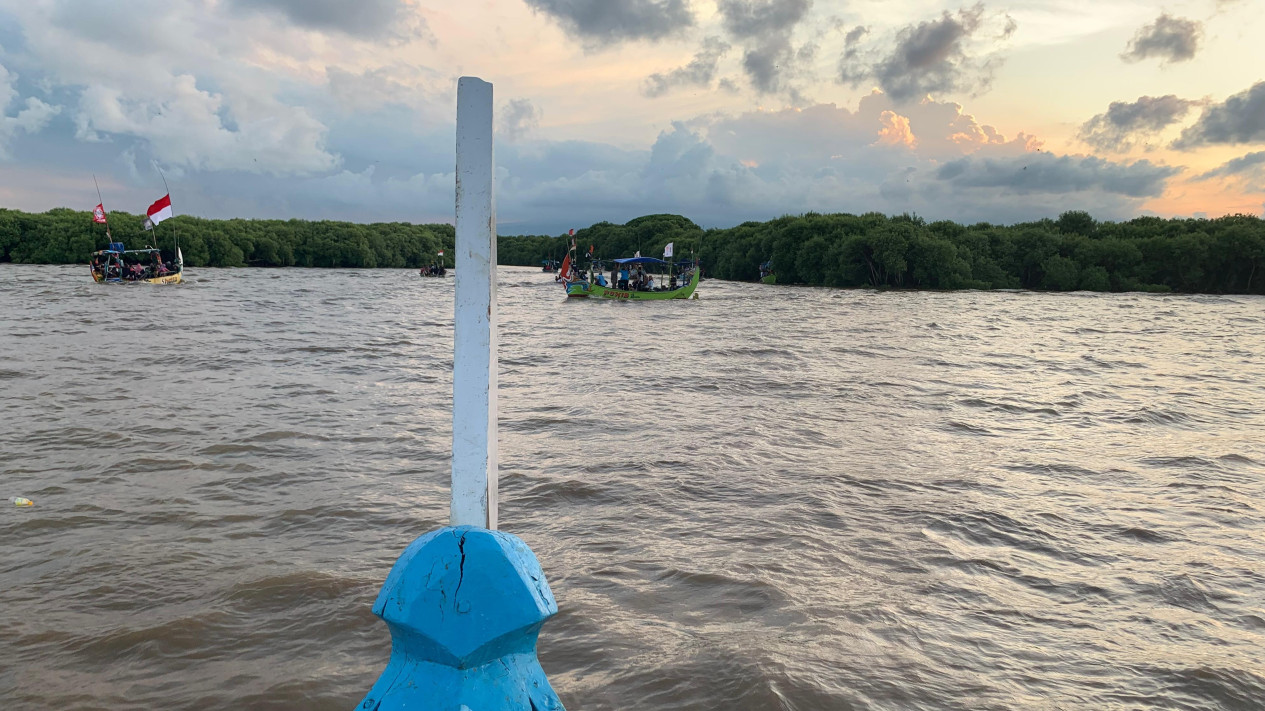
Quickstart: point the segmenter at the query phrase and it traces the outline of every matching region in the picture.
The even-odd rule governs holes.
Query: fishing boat
[[[776,275],[773,271],[772,264],[772,259],[759,265],[760,273],[760,282],[766,284],[776,284]]]
[[[93,279],[98,283],[124,283],[129,282],[159,284],[177,284],[182,282],[183,260],[180,248],[176,246],[173,260],[164,260],[159,249],[148,247],[136,250],[127,250],[122,242],[110,242],[108,248],[94,252],[90,264]]]
[[[688,299],[693,296],[699,280],[699,271],[696,266],[681,274],[655,275],[645,273],[645,269],[672,267],[670,263],[656,258],[639,256],[612,260],[616,266],[612,271],[620,276],[609,283],[601,272],[591,272],[589,276],[574,271],[563,281],[568,298],[597,298],[627,300],[655,300]],[[648,278],[639,280],[632,277],[630,270],[641,272]],[[564,258],[564,271],[569,260]]]
[[[444,257],[445,252],[442,249],[437,252],[438,259],[419,269],[419,276],[424,277],[447,277],[447,270]]]
[[[552,273],[557,271],[559,264],[557,260],[546,259],[541,261],[543,266],[542,272]]]
[[[183,258],[175,233],[172,234],[173,244],[172,260],[164,259],[160,249],[148,246],[143,249],[127,250],[122,242],[114,241],[109,228],[108,220],[98,186],[99,203],[93,211],[92,222],[106,225],[105,233],[109,243],[106,249],[93,252],[89,266],[94,281],[98,283],[127,283],[178,284],[182,282]],[[167,194],[150,205],[144,221],[144,229],[153,231],[157,235],[156,225],[174,215],[168,190]]]

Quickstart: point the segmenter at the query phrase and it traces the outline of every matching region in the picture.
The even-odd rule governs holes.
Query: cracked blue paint
[[[387,624],[392,636],[392,652],[387,667],[358,708],[367,711],[391,711],[402,709],[496,711],[507,710],[564,711],[538,662],[535,645],[541,627],[558,609],[535,555],[521,540],[507,533],[465,526],[444,528],[421,536],[405,550],[387,577],[373,609]]]

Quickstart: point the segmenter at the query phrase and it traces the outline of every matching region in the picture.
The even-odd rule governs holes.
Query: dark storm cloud
[[[987,87],[991,80],[992,63],[978,61],[968,53],[967,44],[980,30],[984,22],[984,8],[981,3],[972,7],[959,10],[955,16],[945,11],[939,19],[908,25],[897,32],[895,50],[876,63],[868,66],[862,62],[854,47],[847,48],[839,66],[839,81],[856,85],[868,78],[875,79],[886,94],[899,101],[918,98],[929,93]],[[1016,29],[1013,21],[1008,18],[1002,37],[1008,37]],[[860,39],[858,34],[852,44]]]
[[[543,112],[528,99],[515,99],[508,102],[498,113],[498,133],[509,140],[516,140],[523,137],[538,126]]]
[[[788,38],[784,37],[772,37],[767,40],[745,51],[743,58],[743,67],[755,88],[763,93],[771,93],[782,88],[782,73],[790,66],[794,53]]]
[[[659,40],[694,24],[694,17],[686,0],[525,0],[529,7],[555,18],[568,33],[592,42],[616,42],[641,39]]]
[[[1115,163],[1094,157],[1055,156],[1043,153],[1003,158],[962,158],[945,164],[936,171],[936,178],[959,187],[1000,189],[1019,194],[1097,191],[1137,198],[1158,196],[1163,192],[1167,179],[1178,173],[1180,169],[1154,164],[1144,159],[1130,164]]]
[[[773,34],[787,33],[804,18],[812,4],[810,0],[718,0],[717,6],[722,18],[723,26],[736,38],[758,38]]]
[[[1244,175],[1254,175],[1265,169],[1265,151],[1248,154],[1231,160],[1219,167],[1198,176],[1195,180],[1206,180],[1218,177],[1230,177]]]
[[[1231,96],[1223,103],[1207,107],[1195,124],[1185,129],[1178,140],[1172,146],[1183,151],[1211,144],[1236,144],[1258,142],[1265,142],[1265,81],[1257,83],[1247,90]]]
[[[1195,56],[1202,33],[1202,23],[1197,21],[1173,17],[1165,13],[1160,15],[1154,23],[1142,27],[1129,43],[1121,58],[1127,62],[1137,62],[1149,57],[1157,57],[1166,62],[1177,62],[1190,60]]]
[[[298,26],[321,31],[334,31],[360,37],[377,37],[390,33],[401,14],[404,6],[400,0],[358,0],[354,3],[343,0],[230,0],[233,6],[256,11],[279,13]]]
[[[797,51],[792,44],[791,35],[796,26],[804,20],[812,6],[812,0],[718,0],[717,5],[725,29],[732,37],[743,45],[743,69],[751,83],[761,93],[788,91],[797,102],[800,94],[790,83],[789,79],[796,73],[796,67],[805,62],[816,48],[809,44]]]
[[[679,86],[709,86],[716,75],[720,58],[730,49],[730,45],[717,37],[708,37],[691,62],[668,73],[656,73],[647,78],[642,94],[651,97],[658,97]]]
[[[1173,94],[1161,97],[1140,97],[1134,102],[1112,102],[1106,112],[1095,116],[1082,125],[1078,137],[1087,144],[1104,151],[1127,151],[1134,146],[1138,137],[1154,134],[1182,119],[1199,102],[1179,98]]]

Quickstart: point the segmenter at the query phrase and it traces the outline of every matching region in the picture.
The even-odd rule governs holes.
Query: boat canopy
[[[646,257],[632,257],[632,258],[613,259],[612,261],[617,264],[649,264],[666,265],[670,263],[656,258]]]

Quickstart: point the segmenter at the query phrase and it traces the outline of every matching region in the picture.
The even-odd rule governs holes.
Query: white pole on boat
[[[452,526],[476,526],[495,530],[497,526],[497,412],[496,255],[493,171],[494,167],[492,85],[473,78],[461,78],[458,87],[456,147],[456,233],[452,481],[450,519]]]
[[[456,148],[456,258],[451,525],[425,534],[408,546],[392,568],[372,609],[392,632],[392,650],[387,666],[357,709],[380,711],[439,708],[485,711],[564,711],[535,656],[540,626],[558,611],[538,560],[523,541],[497,529],[497,413],[496,264],[492,126],[493,85],[469,76],[458,80]]]
[[[170,191],[164,174],[158,166],[156,162],[154,162],[154,166],[159,173],[164,185],[165,194],[170,202]],[[178,234],[173,222],[172,226],[173,236],[173,252],[178,252],[179,248],[178,243]],[[156,244],[158,242],[157,229],[155,224],[155,231],[154,235]],[[174,216],[174,206],[173,208],[173,218]]]

